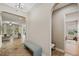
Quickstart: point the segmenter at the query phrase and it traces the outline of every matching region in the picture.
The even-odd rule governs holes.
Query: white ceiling
[[[54,8],[54,10],[60,9],[61,8],[70,4],[71,3],[58,3]]]
[[[10,7],[15,8],[15,10],[20,10],[24,12],[30,12],[28,11],[33,10],[31,9],[38,5],[41,3],[22,3],[23,5],[23,9],[20,9],[15,6],[19,3],[3,3],[6,5]],[[70,3],[58,3],[54,9],[55,10],[56,10],[65,6],[69,4]]]
[[[19,24],[25,24],[26,22],[24,18],[22,17],[11,14],[3,12],[2,15],[2,21],[6,21],[13,22]]]
[[[79,18],[79,11],[75,11],[77,12],[70,13],[66,15],[66,17],[69,21],[75,19],[73,20],[78,20]]]
[[[19,9],[16,7],[17,3],[3,3],[8,6],[16,9],[16,10],[20,10],[24,12],[27,12],[31,10],[34,6],[39,5],[36,3],[22,3],[23,5],[23,9]]]

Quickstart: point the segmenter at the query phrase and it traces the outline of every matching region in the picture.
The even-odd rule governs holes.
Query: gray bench
[[[25,47],[29,49],[32,53],[33,56],[41,56],[42,54],[42,48],[36,44],[30,41],[26,41],[24,44]]]

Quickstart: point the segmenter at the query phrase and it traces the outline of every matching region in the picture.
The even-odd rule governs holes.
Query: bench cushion
[[[34,56],[41,56],[42,54],[42,48],[36,44],[30,41],[27,41],[27,43],[26,41],[24,45],[30,49],[33,53]]]

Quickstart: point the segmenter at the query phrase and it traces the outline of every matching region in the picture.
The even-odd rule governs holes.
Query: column
[[[2,46],[2,16],[0,11],[0,49]]]
[[[4,24],[4,33],[2,34],[7,34],[6,31],[7,33],[6,29],[7,31],[7,27],[5,23]]]
[[[13,43],[14,35],[14,26],[13,24],[11,28],[12,32],[12,36],[10,38],[10,43],[12,44]]]
[[[22,24],[21,30],[22,42],[23,44],[25,40],[24,30],[25,26],[23,25]]]

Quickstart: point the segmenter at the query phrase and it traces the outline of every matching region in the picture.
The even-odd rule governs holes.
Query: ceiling
[[[16,9],[16,10],[20,10],[24,12],[28,12],[35,6],[39,4],[37,3],[22,3],[23,7],[22,9],[17,8],[16,5],[19,3],[3,3],[8,6]]]
[[[5,12],[3,12],[2,15],[2,19],[5,23],[5,21],[14,22],[20,24],[25,24],[25,22],[26,22],[24,18],[16,15]],[[24,8],[20,9],[16,7],[17,3],[2,3],[1,5],[7,6],[13,8],[18,11],[21,10],[19,11],[26,12],[30,12],[28,11],[33,10],[31,9],[38,5],[37,3],[23,3],[23,7]]]
[[[71,3],[60,3],[56,4],[56,6],[54,8],[54,10],[57,10],[64,7],[65,6],[69,5]]]
[[[24,12],[30,12],[28,11],[33,10],[31,9],[38,5],[41,3],[20,3],[23,5],[23,9],[20,9],[15,6],[19,3],[2,3],[5,5],[11,7],[16,9],[14,10],[20,10]],[[70,4],[70,3],[56,3],[56,5],[54,9],[55,10],[59,9]],[[73,3],[71,3],[71,4],[72,4]]]
[[[14,10],[20,10],[24,12],[30,12],[28,11],[33,10],[31,9],[38,5],[41,3],[20,3],[24,6],[23,7],[22,9],[16,7],[16,5],[19,3],[2,3],[5,5],[11,7],[16,9]],[[68,5],[70,3],[57,3],[57,4],[54,9],[55,10],[56,10],[63,7]]]
[[[3,12],[2,15],[2,21],[6,21],[13,22],[17,24],[25,24],[26,21],[25,20],[23,17],[18,16],[5,12]]]
[[[79,19],[79,11],[77,11],[72,13],[66,14],[66,17],[69,21],[74,19],[75,20]]]

